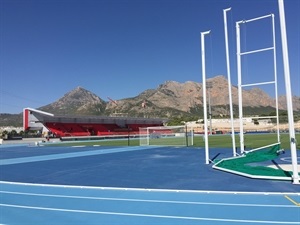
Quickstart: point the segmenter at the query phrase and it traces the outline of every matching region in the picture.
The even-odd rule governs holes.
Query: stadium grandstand
[[[23,111],[23,123],[24,131],[37,130],[43,133],[50,133],[54,137],[72,137],[95,136],[122,135],[139,135],[139,127],[144,127],[163,126],[167,121],[166,119],[152,118],[137,118],[123,117],[89,116],[83,116],[57,115],[39,110],[34,109],[30,108],[24,108]]]

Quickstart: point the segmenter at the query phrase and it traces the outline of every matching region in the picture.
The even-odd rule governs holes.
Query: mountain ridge
[[[38,109],[58,115],[93,115],[143,117],[160,117],[189,116],[202,116],[203,112],[203,84],[192,81],[187,81],[183,83],[175,81],[166,81],[155,89],[148,89],[142,92],[135,97],[125,98],[115,101],[105,101],[100,97],[85,88],[78,86],[67,93],[56,101],[44,106],[39,107]],[[206,80],[212,87],[207,89],[207,96],[210,100],[213,115],[229,115],[229,109],[228,80],[222,75]],[[249,90],[243,90],[243,105],[246,114],[257,114],[275,112],[276,100],[259,88],[253,88]],[[238,88],[235,86],[231,86],[235,117],[238,113]],[[293,95],[293,103],[294,111],[300,112],[300,97]],[[286,110],[286,100],[285,96],[280,96],[278,100],[278,105],[280,110]],[[5,114],[0,114],[0,117]]]

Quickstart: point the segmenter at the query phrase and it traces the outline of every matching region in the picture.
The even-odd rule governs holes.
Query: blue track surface
[[[132,225],[147,224],[151,225],[156,224],[187,224],[262,224],[300,224],[300,207],[294,204],[300,200],[299,195],[295,196],[254,194],[204,193],[198,192],[146,190],[106,189],[92,188],[18,185],[6,184],[1,183],[1,217],[0,222],[3,224],[41,224],[45,225],[62,224],[113,224]]]
[[[294,224],[300,224],[300,186],[294,185],[287,181],[255,180],[214,170],[208,165],[204,165],[204,150],[199,148],[139,147],[83,147],[79,148],[69,147],[19,147],[1,148],[0,167],[0,224],[103,224],[107,225],[114,224],[164,224],[168,225],[179,224]],[[224,149],[211,149],[211,156],[219,158],[229,156],[232,151]],[[284,155],[285,159],[290,156]]]

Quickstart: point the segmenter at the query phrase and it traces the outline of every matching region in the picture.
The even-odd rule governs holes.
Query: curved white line
[[[300,196],[300,192],[263,192],[231,191],[219,191],[203,190],[171,189],[160,189],[140,188],[112,187],[90,186],[67,185],[53,184],[28,183],[16,182],[4,181],[0,181],[0,184],[27,186],[43,187],[62,188],[78,189],[97,190],[106,190],[127,191],[142,191],[156,192],[185,193],[189,193],[210,194],[226,194],[233,195],[231,194],[252,195],[295,195]]]

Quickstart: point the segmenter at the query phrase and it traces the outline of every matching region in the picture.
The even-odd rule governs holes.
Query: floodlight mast
[[[207,112],[206,93],[206,77],[205,58],[205,40],[204,42],[205,35],[209,34],[210,33],[210,29],[209,31],[203,32],[201,32],[201,47],[202,65],[202,73],[203,97],[203,102],[204,120],[204,132],[205,150],[205,163],[208,164],[209,164],[209,157],[208,140],[207,121]]]
[[[236,156],[236,149],[235,136],[234,127],[233,108],[232,98],[231,85],[232,87],[231,83],[230,64],[229,55],[228,38],[227,19],[227,12],[231,10],[231,7],[223,10],[224,22],[225,43],[226,51],[227,72],[228,82],[229,103],[230,107],[230,111],[231,129],[232,146],[233,150],[233,156]]]
[[[286,24],[285,20],[284,1],[282,0],[278,0],[279,10],[280,23],[281,33],[282,46],[283,60],[284,67],[285,83],[286,90],[287,106],[288,115],[289,127],[290,145],[292,162],[293,176],[292,176],[294,185],[295,184],[299,184],[299,177],[297,165],[297,158],[296,141],[295,134],[294,121],[293,114],[292,95],[291,91],[290,74],[289,64],[288,49],[287,43]]]

